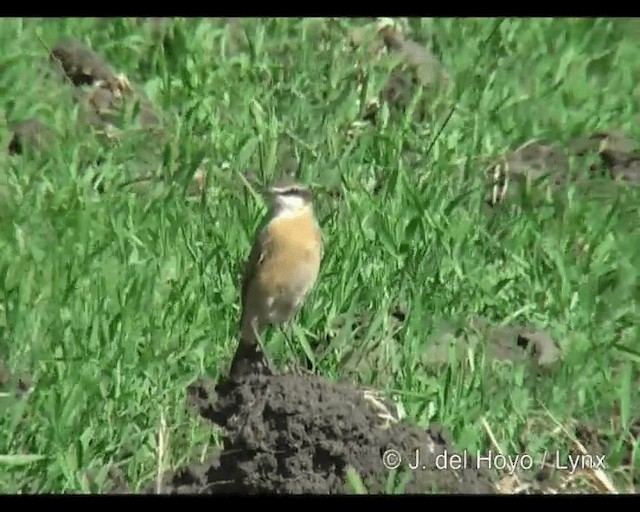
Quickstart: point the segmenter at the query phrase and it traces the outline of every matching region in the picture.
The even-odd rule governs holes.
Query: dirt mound
[[[345,474],[350,466],[358,473],[370,493],[384,492],[392,475],[386,465],[399,463],[400,469],[393,482],[406,482],[404,493],[434,492],[449,493],[495,493],[487,473],[477,469],[473,460],[469,459],[466,467],[457,471],[443,467],[444,454],[453,454],[453,447],[440,427],[421,428],[399,421],[393,407],[370,391],[359,389],[347,383],[334,383],[313,375],[276,375],[252,374],[237,382],[231,381],[214,388],[207,382],[197,383],[189,388],[190,400],[203,417],[222,427],[224,431],[223,452],[215,454],[204,464],[186,468],[166,477],[162,489],[162,493],[230,493],[335,494],[351,492],[345,484]],[[148,493],[157,492],[155,484],[146,489]],[[419,468],[416,472],[407,467],[416,465],[419,460]]]

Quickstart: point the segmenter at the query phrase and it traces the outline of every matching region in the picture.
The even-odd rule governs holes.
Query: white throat
[[[275,198],[274,207],[274,218],[289,218],[296,217],[306,212],[309,206],[303,198],[296,196],[288,195],[290,196],[279,196]]]

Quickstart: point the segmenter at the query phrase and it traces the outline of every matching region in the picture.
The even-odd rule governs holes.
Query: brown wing
[[[241,298],[243,309],[246,299],[246,294],[249,286],[256,274],[265,257],[267,246],[266,241],[267,225],[258,232],[245,265],[244,273],[242,281]]]

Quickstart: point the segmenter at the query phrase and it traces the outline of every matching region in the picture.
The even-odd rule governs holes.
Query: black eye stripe
[[[281,192],[281,195],[290,196],[303,196],[305,195],[305,191],[300,189],[291,189]]]
[[[273,190],[273,194],[286,197],[299,197],[307,199],[310,198],[310,191],[305,189],[297,188],[291,188],[287,189]]]

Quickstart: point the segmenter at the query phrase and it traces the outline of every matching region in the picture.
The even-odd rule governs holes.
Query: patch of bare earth
[[[418,460],[419,470],[400,471],[393,480],[404,484],[404,493],[494,493],[495,489],[487,473],[474,467],[473,462],[462,470],[438,469],[435,458],[445,452],[454,453],[454,448],[443,429],[435,425],[425,429],[399,419],[393,404],[371,391],[343,382],[332,382],[314,375],[274,374],[259,354],[242,355],[248,362],[244,365],[236,359],[233,366],[240,369],[233,378],[217,385],[205,381],[196,383],[189,388],[189,401],[201,416],[223,430],[223,447],[219,452],[211,454],[205,462],[186,467],[149,485],[145,492],[151,493],[336,494],[353,492],[346,484],[345,476],[349,469],[355,470],[370,493],[384,493],[392,474],[383,462],[392,450],[408,464],[415,465]]]

